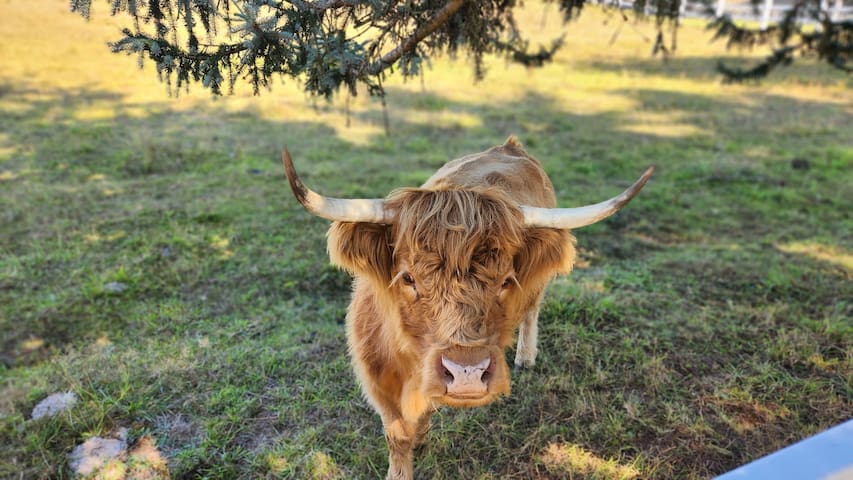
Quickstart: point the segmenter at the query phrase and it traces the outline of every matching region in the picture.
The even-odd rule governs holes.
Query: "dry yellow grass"
[[[394,77],[388,82],[390,115],[415,124],[449,124],[467,128],[478,126],[480,119],[468,113],[444,109],[411,108],[405,100],[407,92],[431,92],[448,101],[475,105],[522,102],[530,95],[553,99],[554,107],[575,115],[624,114],[616,127],[625,131],[667,136],[684,136],[703,133],[679,118],[678,112],[635,113],[640,107],[631,93],[639,85],[661,91],[706,96],[749,107],[756,92],[795,99],[853,105],[849,78],[823,65],[805,61],[772,77],[763,85],[723,85],[712,70],[717,58],[728,55],[721,41],[712,44],[701,20],[687,20],[679,33],[678,53],[668,62],[638,64],[650,58],[651,40],[656,32],[652,21],[624,21],[617,15],[588,7],[579,20],[564,26],[555,7],[531,2],[517,15],[537,45],[567,32],[566,44],[553,63],[540,70],[529,70],[494,58],[487,62],[488,78],[475,85],[469,66],[460,60],[438,59],[426,73],[425,82]],[[109,16],[108,4],[95,0],[90,22],[69,11],[65,0],[30,2],[7,0],[0,7],[4,20],[0,27],[0,35],[13,41],[0,42],[0,81],[27,89],[15,98],[3,98],[2,108],[12,111],[38,98],[61,103],[63,95],[90,95],[86,107],[76,109],[73,120],[111,119],[117,115],[142,116],[156,109],[190,110],[212,102],[225,111],[251,110],[265,119],[310,122],[326,125],[343,139],[362,144],[382,131],[378,102],[364,93],[349,102],[353,120],[347,128],[344,97],[329,103],[304,97],[297,82],[288,79],[260,97],[253,97],[248,86],[240,85],[235,96],[214,98],[199,84],[170,97],[166,84],[157,81],[153,66],[148,64],[140,71],[137,57],[111,54],[106,44],[120,37],[120,29],[130,25],[129,18]],[[766,53],[760,50],[743,55],[753,59]]]

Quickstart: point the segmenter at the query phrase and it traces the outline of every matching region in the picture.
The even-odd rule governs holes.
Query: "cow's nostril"
[[[485,370],[480,378],[481,382],[485,383],[483,384],[487,383],[491,375],[490,374],[490,370],[486,369],[488,370]]]
[[[451,383],[453,382],[455,377],[453,375],[451,371],[445,367],[442,367],[442,371],[443,377],[446,383]]]

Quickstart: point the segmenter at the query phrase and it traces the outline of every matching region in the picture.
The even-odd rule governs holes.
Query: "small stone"
[[[108,437],[92,437],[77,447],[68,455],[70,468],[79,476],[100,480],[166,480],[170,478],[166,457],[159,451],[153,438],[147,435],[142,437],[132,446],[127,445],[128,428],[121,428],[111,433]]]
[[[32,419],[35,420],[44,417],[50,417],[72,408],[77,402],[77,395],[70,391],[69,392],[57,393],[50,395],[36,405],[32,412]]]
[[[108,464],[112,460],[124,455],[126,453],[127,445],[126,440],[119,438],[91,437],[82,444],[77,446],[69,455],[69,462],[71,469],[80,475],[86,476],[92,474]]]
[[[127,289],[127,284],[120,282],[113,281],[115,282],[110,282],[104,285],[104,290],[109,293],[121,293]]]

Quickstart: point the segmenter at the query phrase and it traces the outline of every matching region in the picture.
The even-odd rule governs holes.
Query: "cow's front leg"
[[[544,290],[538,297],[537,301],[528,311],[522,321],[519,329],[515,360],[514,363],[517,367],[531,367],[535,364],[535,360],[538,352],[537,347],[538,325],[539,306],[544,295]]]
[[[400,417],[390,418],[383,422],[389,450],[389,467],[387,479],[413,479],[413,449],[420,444],[429,429],[429,422],[432,411],[428,399],[422,395],[419,389],[419,382],[418,378],[412,378],[403,385],[399,404]]]
[[[389,451],[389,466],[386,478],[388,480],[411,480],[413,477],[413,454],[415,431],[415,426],[406,422],[401,419],[396,419],[384,425],[385,436]]]
[[[430,429],[432,411],[427,411],[415,422],[407,422],[401,419],[396,420],[385,426],[385,435],[389,450],[389,467],[387,479],[408,479],[413,478],[413,450],[422,445]]]
[[[414,448],[418,448],[424,443],[429,432],[431,427],[431,421],[432,411],[426,411],[421,417],[418,421],[414,441]]]

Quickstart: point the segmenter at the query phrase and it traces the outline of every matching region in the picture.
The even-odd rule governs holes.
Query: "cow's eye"
[[[412,288],[415,284],[415,280],[411,274],[407,272],[404,272],[401,277],[403,281],[407,286],[412,286]]]
[[[502,290],[503,289],[507,289],[514,285],[516,282],[515,278],[512,276],[510,276],[505,279],[501,285]]]

